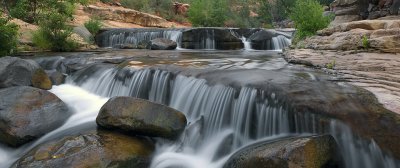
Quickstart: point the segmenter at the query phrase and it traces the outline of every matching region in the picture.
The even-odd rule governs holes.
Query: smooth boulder
[[[177,43],[174,41],[167,39],[161,38],[157,38],[150,41],[150,49],[153,50],[173,50],[177,48]]]
[[[270,168],[316,168],[334,166],[338,166],[335,152],[336,148],[336,143],[333,137],[329,135],[325,135],[321,136],[301,137],[281,139],[271,142],[263,142],[245,147],[237,152],[225,163],[224,168],[240,168],[247,167]]]
[[[177,138],[183,131],[187,123],[185,115],[178,111],[167,106],[136,98],[128,97],[113,97],[103,105],[96,119],[98,125],[104,128],[115,129],[130,133],[131,134],[155,137],[161,137],[171,139]]]
[[[15,86],[31,86],[42,89],[48,90],[52,88],[52,84],[49,78],[45,72],[40,66],[39,64],[32,60],[16,58],[17,57],[4,57],[0,59],[0,88],[5,88]]]
[[[19,146],[43,135],[55,129],[63,124],[63,123],[71,114],[66,104],[60,100],[57,96],[48,91],[26,86],[18,86],[2,89],[0,89],[0,141],[11,146]]]
[[[30,151],[16,162],[12,167],[17,168],[55,167],[69,167],[73,168],[80,167],[104,167],[123,168],[127,167],[144,168],[148,168],[151,161],[151,155],[154,150],[154,145],[149,140],[141,138],[124,135],[117,133],[102,131],[92,131],[78,135],[65,137],[61,139],[43,143]]]

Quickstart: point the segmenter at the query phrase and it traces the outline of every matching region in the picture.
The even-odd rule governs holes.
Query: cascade
[[[221,85],[208,85],[206,80],[172,73],[156,69],[132,69],[128,68],[118,69],[103,69],[93,66],[97,70],[86,70],[94,73],[91,78],[80,77],[86,75],[84,71],[68,79],[68,82],[79,86],[96,94],[108,97],[113,96],[130,96],[143,98],[168,105],[185,113],[188,119],[189,124],[180,139],[174,142],[159,140],[156,154],[151,167],[159,168],[172,166],[179,167],[221,167],[233,152],[244,146],[265,138],[274,139],[288,135],[317,134],[329,133],[334,137],[339,145],[339,151],[343,159],[345,167],[395,167],[399,165],[398,161],[383,153],[373,141],[369,142],[361,139],[354,135],[346,125],[333,119],[327,124],[321,120],[321,116],[310,113],[296,113],[291,110],[289,105],[276,98],[275,94],[249,87],[234,88]]]
[[[132,45],[130,46],[136,47],[139,45],[145,45],[150,41],[157,38],[165,38],[177,42],[178,46],[180,48],[182,32],[181,30],[167,29],[169,30],[159,30],[155,29],[151,30],[145,29],[116,29],[114,30],[109,30],[102,34],[102,38],[100,44],[100,46],[104,47],[108,47],[119,48],[128,45]]]
[[[186,31],[185,37],[191,40],[194,44],[196,49],[216,50],[217,46],[225,42],[224,39],[220,39],[221,35],[217,33],[215,28],[198,28],[198,30],[191,33],[186,32],[188,29],[111,29],[103,32],[96,36],[96,42],[100,47],[123,48],[142,48],[146,46],[150,40],[157,38],[165,38],[177,42],[177,48],[182,50],[182,43],[183,35]],[[245,51],[253,49],[252,44],[256,45],[258,50],[281,50],[290,45],[291,41],[290,39],[291,35],[286,33],[273,30],[261,29],[240,29],[229,28],[221,30],[224,32],[227,31],[234,38],[243,42]],[[266,39],[258,40],[254,40],[252,39],[257,38],[260,36],[260,32],[269,34]]]
[[[244,50],[252,50],[251,45],[252,44],[248,41],[247,40],[244,36],[242,37],[241,38],[242,42],[244,45]]]

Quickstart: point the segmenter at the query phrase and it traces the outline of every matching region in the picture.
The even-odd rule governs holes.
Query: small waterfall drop
[[[241,38],[242,42],[244,45],[244,50],[248,50],[246,51],[252,50],[251,46],[251,42],[247,41],[247,40],[243,35]]]
[[[200,39],[200,48],[202,49],[211,50],[215,50],[216,48],[215,36],[215,32],[212,28],[211,30],[207,29],[206,29],[204,34],[203,32],[203,36]]]
[[[273,50],[281,50],[286,47],[291,45],[291,40],[282,35],[278,35],[278,36],[272,38],[273,46]]]

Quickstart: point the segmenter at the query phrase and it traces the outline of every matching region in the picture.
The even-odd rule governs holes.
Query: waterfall
[[[104,47],[108,47],[119,48],[126,46],[130,46],[136,48],[140,45],[142,45],[146,46],[148,43],[150,41],[157,38],[162,38],[169,39],[173,41],[177,42],[178,47],[180,47],[181,41],[182,31],[180,30],[152,30],[142,29],[144,30],[136,29],[118,29],[114,30],[111,30],[106,32],[102,34],[102,41],[100,45],[100,46]]]
[[[252,50],[251,45],[252,44],[248,41],[247,40],[243,35],[241,38],[242,42],[244,45],[244,50]]]
[[[272,38],[273,46],[273,50],[281,50],[286,47],[291,45],[291,40],[286,37],[282,35],[278,35],[278,36]]]
[[[177,48],[182,50],[182,44],[186,42],[191,44],[183,45],[184,47],[192,49],[199,49],[214,50],[230,43],[242,41],[245,50],[250,50],[254,49],[261,50],[281,50],[291,44],[290,34],[274,30],[262,29],[242,29],[228,28],[224,29],[216,28],[207,28],[183,29],[111,29],[103,32],[96,36],[96,42],[100,47],[123,48],[145,48],[150,41],[156,38],[165,38],[177,42]],[[182,42],[184,38],[186,41]],[[225,34],[227,32],[230,34]]]
[[[200,37],[200,48],[203,49],[212,50],[216,49],[215,35],[215,31],[212,29],[206,29],[204,34],[203,32],[201,39]]]
[[[289,105],[278,99],[273,91],[264,91],[249,87],[234,88],[222,85],[208,85],[206,80],[172,73],[156,69],[103,69],[93,66],[94,70],[87,70],[87,72],[95,72],[89,79],[84,71],[68,79],[69,83],[79,85],[83,88],[92,92],[106,97],[117,96],[130,96],[144,98],[167,105],[183,112],[187,117],[189,124],[179,140],[172,142],[159,139],[155,156],[151,166],[155,168],[170,167],[221,167],[231,154],[239,148],[265,138],[274,139],[288,135],[311,134],[321,134],[328,133],[334,136],[339,145],[339,151],[346,167],[394,167],[399,166],[398,161],[388,155],[384,154],[373,141],[369,142],[361,139],[354,135],[346,125],[333,119],[326,123],[327,119],[316,114],[308,113],[297,113],[291,110]]]

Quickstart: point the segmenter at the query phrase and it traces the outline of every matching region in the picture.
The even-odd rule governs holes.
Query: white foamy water
[[[87,123],[95,122],[95,119],[100,109],[105,103],[108,99],[108,98],[98,96],[80,88],[76,86],[68,84],[58,86],[54,86],[50,91],[56,95],[69,106],[70,109],[73,113],[71,117],[67,119],[65,123],[60,127],[47,134],[35,141],[31,143],[25,145],[18,148],[12,148],[0,145],[0,168],[5,168],[9,167],[20,157],[31,149],[37,145],[42,143],[48,140],[52,137],[68,129]]]

